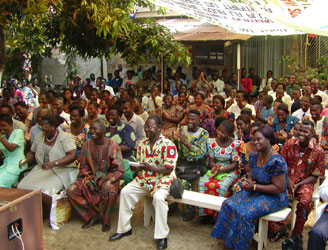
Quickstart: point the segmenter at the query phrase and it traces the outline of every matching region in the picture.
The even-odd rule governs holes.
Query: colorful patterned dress
[[[75,182],[72,185],[67,191],[67,195],[72,205],[84,221],[88,221],[98,215],[98,211],[93,207],[99,204],[102,211],[104,224],[109,224],[110,214],[111,207],[114,207],[120,187],[119,179],[124,175],[124,167],[123,160],[120,149],[117,143],[110,139],[106,138],[104,145],[96,145],[92,139],[84,143],[81,153],[81,158],[80,171]],[[110,189],[110,195],[104,199],[102,193],[103,185],[107,180],[111,180]]]
[[[179,118],[180,120],[181,121],[183,117],[183,110],[181,106],[175,105],[173,105],[169,108],[165,108],[163,107],[157,110],[157,116],[158,114],[161,118],[165,112],[165,115],[170,117],[173,118]],[[170,139],[172,139],[173,135],[173,131],[177,130],[178,123],[176,123],[168,121],[164,118],[163,120],[162,129],[162,134],[166,137]]]
[[[91,137],[88,133],[89,131],[89,127],[90,127],[88,123],[85,123],[83,128],[80,134],[76,135],[72,134],[71,131],[71,125],[65,125],[65,127],[63,129],[64,132],[68,133],[74,138],[76,147],[77,149],[77,153],[78,159],[80,156],[82,147],[84,143],[85,142],[90,139],[91,139]]]
[[[214,178],[210,177],[213,175],[209,169],[203,177],[199,178],[198,192],[212,195],[216,196],[229,197],[229,188],[233,185],[238,181],[239,173],[239,167],[233,171],[228,173],[220,173]],[[228,166],[235,161],[239,162],[240,158],[239,152],[241,141],[235,139],[227,148],[222,148],[219,146],[214,138],[210,138],[207,144],[208,156],[214,158],[218,168],[223,169]],[[208,209],[199,208],[199,216],[210,215],[214,215],[216,211]]]
[[[218,114],[217,116],[213,110],[212,114],[212,117],[210,118],[205,119],[202,124],[202,127],[208,131],[211,138],[213,138],[216,136],[215,127],[215,120],[219,117],[223,117],[233,122],[234,122],[235,118],[235,114],[227,111],[225,111],[218,116]]]
[[[216,115],[216,114],[213,110],[212,115],[212,116],[214,120],[219,117],[223,117],[233,122],[235,121],[235,117],[234,113],[226,111],[227,110],[223,110],[224,112],[219,115]]]
[[[257,191],[253,192],[249,192],[244,190],[236,194],[225,200],[223,204],[215,225],[210,236],[224,240],[227,248],[233,248],[237,250],[249,249],[251,244],[252,238],[255,231],[255,227],[254,220],[270,213],[280,210],[288,205],[287,187],[288,175],[287,163],[281,155],[274,155],[268,160],[264,166],[260,167],[256,164],[259,153],[252,151],[249,157],[253,180],[258,184],[267,185],[272,184],[271,178],[277,176],[285,174],[286,182],[284,192],[277,194],[262,193]]]

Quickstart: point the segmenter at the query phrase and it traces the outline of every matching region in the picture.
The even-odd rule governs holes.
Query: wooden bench
[[[181,203],[214,210],[220,211],[222,204],[227,198],[221,197],[190,191],[185,190],[181,199],[176,199],[171,196],[167,196],[167,201]],[[259,220],[259,228],[258,233],[254,234],[253,239],[258,242],[258,250],[264,249],[262,248],[267,246],[268,226],[268,221],[280,221],[286,219],[291,210],[290,208],[285,208],[281,210],[262,217]],[[152,205],[152,199],[150,196],[146,196],[144,202],[144,225],[149,226],[151,218],[155,219],[155,213],[154,209]]]
[[[255,233],[253,237],[254,240],[258,242],[258,250],[262,250],[262,249],[267,247],[268,233],[268,221],[276,221],[274,222],[285,220],[291,211],[291,209],[289,208],[285,208],[281,210],[267,215],[260,218],[259,221],[258,233]]]

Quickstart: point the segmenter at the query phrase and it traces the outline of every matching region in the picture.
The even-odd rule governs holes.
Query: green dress
[[[1,142],[0,145],[0,149],[5,158],[4,159],[4,163],[0,167],[0,187],[5,187],[10,188],[18,179],[20,172],[26,169],[28,166],[23,166],[20,170],[19,166],[19,162],[25,158],[24,153],[25,142],[23,130],[19,129],[14,129],[9,137],[9,139],[5,137],[5,138],[9,143],[13,143],[17,145],[16,149],[11,152],[5,148]]]

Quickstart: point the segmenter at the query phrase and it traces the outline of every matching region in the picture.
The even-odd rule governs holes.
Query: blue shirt
[[[30,131],[31,135],[31,144],[33,144],[35,138],[38,134],[42,132],[42,130],[41,130],[39,125],[38,124],[34,124],[36,125],[32,126]]]
[[[286,121],[286,128],[283,130],[287,133],[289,133],[292,128],[296,125],[299,120],[299,119],[293,116],[289,115],[288,114]],[[279,123],[279,121],[276,115],[275,115],[273,120],[273,124],[271,126],[275,133],[276,132],[282,130],[282,128]],[[284,141],[276,139],[277,144],[283,144],[284,142]]]
[[[272,107],[268,109],[265,107],[263,107],[261,114],[261,118],[266,119],[264,120],[268,120],[269,117],[274,114],[273,107]]]
[[[115,79],[117,78],[114,78],[110,81],[109,86],[113,87],[113,88],[116,94],[118,92],[118,88],[122,85],[123,81],[123,79],[121,78]]]
[[[286,128],[283,130],[288,133],[289,133],[292,128],[296,125],[299,120],[298,118],[294,117],[295,116],[288,115],[286,121]],[[273,123],[271,127],[273,128],[274,132],[276,132],[282,130],[282,127],[280,126],[279,121],[276,115],[274,117]]]

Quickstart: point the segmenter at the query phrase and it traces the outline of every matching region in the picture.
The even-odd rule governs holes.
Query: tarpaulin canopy
[[[183,15],[189,16],[202,21],[217,25],[235,33],[253,35],[289,35],[306,33],[310,33],[319,35],[328,36],[328,18],[326,18],[326,13],[328,5],[328,0],[215,0],[152,0],[156,5],[179,12]]]
[[[174,35],[175,40],[180,41],[212,41],[221,40],[225,41],[232,40],[248,40],[251,36],[249,35],[233,33],[221,27],[207,23],[204,21],[193,19],[161,19],[156,22],[168,28]]]

